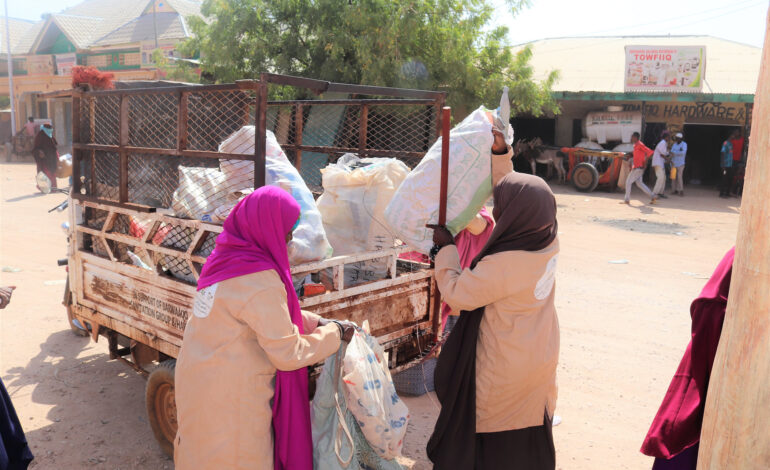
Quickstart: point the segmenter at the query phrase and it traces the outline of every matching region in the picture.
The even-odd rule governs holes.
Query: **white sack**
[[[289,161],[272,132],[268,130],[266,137],[266,184],[278,186],[288,191],[301,206],[301,215],[299,224],[288,247],[289,259],[292,265],[296,265],[321,260],[331,256],[332,248],[326,237],[321,217],[312,194],[296,169]],[[227,160],[223,159],[219,164],[225,178],[227,195],[253,187],[254,175],[254,163],[250,161]],[[244,126],[220,144],[219,152],[225,153],[254,154],[255,126]]]
[[[465,228],[492,195],[491,166],[491,149],[493,142],[492,127],[485,108],[481,107],[468,116],[450,132],[447,214],[447,228],[455,235]],[[395,194],[385,213],[386,222],[401,240],[417,251],[428,254],[432,246],[433,231],[424,225],[438,223],[442,138],[439,138],[414,170],[409,174]]]
[[[401,455],[401,450],[409,419],[409,410],[398,396],[394,387],[382,346],[370,335],[357,331],[347,347],[342,368],[344,389],[347,407],[359,424],[360,429],[370,446],[384,459],[393,459]]]
[[[336,162],[321,170],[324,192],[317,201],[327,236],[336,256],[356,254],[387,249],[395,246],[395,235],[386,222],[384,213],[394,194],[409,172],[409,168],[399,160],[391,158],[369,158],[361,159],[353,154],[346,154]],[[345,270],[345,285],[349,286],[382,279],[387,276],[389,266],[387,260],[374,260],[346,265]]]

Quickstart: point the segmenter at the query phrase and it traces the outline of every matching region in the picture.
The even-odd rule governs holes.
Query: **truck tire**
[[[167,360],[160,363],[150,374],[147,381],[145,399],[149,423],[160,446],[166,454],[173,458],[174,450],[173,445],[178,425],[177,426],[175,399],[175,370],[176,360]]]
[[[571,177],[573,185],[579,192],[592,192],[598,186],[599,176],[597,169],[589,163],[583,162],[575,166]]]

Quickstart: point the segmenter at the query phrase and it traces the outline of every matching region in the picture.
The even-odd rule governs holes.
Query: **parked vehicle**
[[[581,192],[591,192],[600,187],[614,192],[617,186],[623,160],[627,155],[622,152],[600,151],[574,147],[562,147],[561,152],[567,155],[569,167],[567,174],[567,180],[571,182],[576,189]]]
[[[395,157],[414,167],[437,138],[445,93],[348,85],[264,73],[259,79],[221,85],[172,85],[153,88],[122,88],[106,91],[73,90],[73,155],[74,187],[69,201],[72,238],[68,255],[69,278],[65,298],[70,326],[74,320],[87,329],[93,340],[106,338],[111,359],[119,359],[148,378],[145,398],[149,421],[160,446],[171,455],[177,426],[174,396],[174,368],[196,291],[195,282],[222,226],[215,223],[179,218],[169,209],[179,181],[179,172],[185,168],[217,168],[225,160],[254,161],[254,187],[265,184],[266,132],[271,130],[308,185],[320,193],[320,169],[346,153],[357,153],[362,157]],[[330,318],[351,320],[359,324],[368,319],[372,333],[386,349],[392,371],[406,369],[436,342],[440,322],[439,301],[430,265],[401,258],[407,247],[396,247],[295,266],[291,270],[297,280],[309,275],[315,282],[312,293],[318,293],[318,278],[328,279],[320,295],[300,297],[302,308]],[[231,134],[247,124],[256,124],[256,145],[253,155],[220,153],[217,146]],[[345,285],[345,267],[373,260],[387,261],[387,277],[360,285]],[[332,99],[267,100],[272,85],[294,88],[300,96],[334,92]],[[347,95],[379,97],[349,99]]]

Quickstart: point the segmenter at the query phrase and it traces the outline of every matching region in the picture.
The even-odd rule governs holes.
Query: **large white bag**
[[[323,221],[325,231],[333,249],[335,256],[355,254],[392,248],[395,243],[395,235],[385,220],[384,213],[394,194],[409,172],[409,168],[399,160],[391,158],[368,158],[360,159],[356,154],[346,154],[336,162],[321,170],[324,193],[317,199],[317,205]],[[388,270],[388,262],[384,260],[366,261],[345,266],[345,285],[349,286],[386,278]]]
[[[352,413],[370,446],[384,459],[394,459],[400,455],[410,416],[407,407],[398,396],[392,381],[384,351],[375,338],[358,330],[347,347],[342,367],[344,388],[348,410]]]
[[[225,186],[225,174],[218,169],[214,168],[190,167],[179,167],[179,185],[173,195],[171,207],[179,218],[180,217],[207,221],[211,221],[210,215],[217,208],[227,202],[227,194]]]
[[[321,260],[331,256],[332,248],[327,239],[319,212],[312,194],[298,172],[289,161],[272,132],[268,130],[266,138],[266,184],[282,187],[292,194],[301,207],[301,217],[288,248],[290,263],[294,265]],[[250,161],[227,160],[223,159],[219,164],[226,181],[226,193],[231,194],[254,187],[254,163]],[[244,126],[220,144],[219,151],[226,153],[253,154],[254,150],[255,136],[254,126]]]
[[[447,228],[455,235],[465,228],[492,195],[491,166],[491,149],[493,142],[492,126],[485,108],[481,107],[468,116],[450,132],[449,155],[449,172],[447,198]],[[417,251],[428,254],[432,246],[433,231],[424,225],[438,223],[442,138],[439,138],[414,170],[410,173],[396,192],[385,213],[385,218],[391,228],[401,240]]]

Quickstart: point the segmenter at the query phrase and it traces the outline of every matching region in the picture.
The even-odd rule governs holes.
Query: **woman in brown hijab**
[[[443,300],[462,315],[442,350],[435,375],[436,393],[443,406],[427,450],[435,469],[555,469],[555,454],[551,426],[557,396],[556,375],[559,347],[559,327],[554,303],[555,275],[559,246],[557,236],[556,203],[550,188],[539,177],[510,172],[495,185],[494,192],[496,226],[488,242],[469,269],[463,271],[450,232],[437,226],[434,233],[436,278]]]

